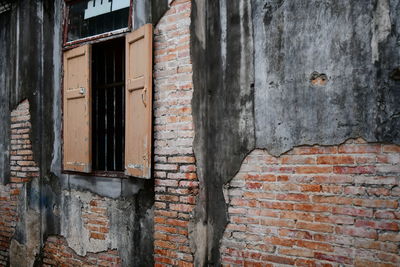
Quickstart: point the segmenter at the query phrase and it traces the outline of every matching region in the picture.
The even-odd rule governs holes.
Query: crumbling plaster
[[[140,231],[140,223],[147,223],[139,219],[136,214],[140,212],[135,197],[130,197],[119,199],[104,199],[105,206],[100,207],[107,210],[107,221],[109,225],[109,232],[105,233],[106,239],[92,239],[90,235],[90,230],[85,222],[85,218],[91,218],[89,213],[91,201],[93,200],[93,193],[78,191],[73,189],[69,191],[65,190],[62,192],[60,213],[62,218],[61,225],[61,236],[65,237],[69,247],[73,249],[75,253],[81,256],[85,256],[87,252],[93,252],[95,253],[105,251],[109,249],[117,249],[125,265],[130,262],[132,264],[137,264],[143,261],[137,253],[139,248],[135,247],[138,229]],[[152,214],[145,215],[152,218]]]

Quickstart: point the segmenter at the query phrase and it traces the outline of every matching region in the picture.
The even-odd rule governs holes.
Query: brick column
[[[194,135],[192,118],[191,101],[193,92],[192,75],[192,67],[190,57],[190,22],[191,2],[187,0],[177,0],[172,2],[172,6],[160,21],[155,30],[155,69],[154,73],[155,83],[155,123],[154,127],[155,153],[155,209],[154,228],[155,266],[192,266],[193,258],[189,245],[188,232],[188,226],[195,203],[195,199],[198,188],[195,160],[192,147]]]

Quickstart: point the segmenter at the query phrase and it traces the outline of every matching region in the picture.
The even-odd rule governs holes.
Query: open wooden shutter
[[[85,45],[70,50],[64,53],[64,81],[63,104],[63,137],[64,145],[63,166],[64,170],[84,172],[91,172],[91,79],[90,70],[91,54],[89,45]]]
[[[152,24],[147,24],[126,36],[126,110],[125,133],[125,173],[128,175],[147,179],[151,177],[151,157],[152,135]]]

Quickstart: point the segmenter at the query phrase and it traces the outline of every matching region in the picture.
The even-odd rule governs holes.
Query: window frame
[[[69,9],[72,4],[80,2],[85,0],[64,0],[64,8],[63,33],[63,49],[68,48],[67,49],[75,47],[82,44],[94,41],[98,41],[101,42],[107,40],[106,38],[111,39],[115,36],[120,37],[126,33],[131,32],[133,27],[132,26],[133,2],[133,0],[130,0],[130,3],[128,19],[128,26],[125,28],[115,30],[79,39],[72,41],[68,41],[68,30],[69,22],[68,24],[69,14]]]
[[[91,177],[114,178],[124,178],[122,179],[133,178],[130,176],[125,174],[124,171],[112,171],[96,170],[92,170],[89,172],[84,172],[68,170],[65,170],[64,165],[64,144],[62,147],[61,163],[62,161],[61,168],[61,173],[66,174],[82,176],[87,177]],[[123,33],[109,36],[101,38],[98,38],[94,40],[87,40],[83,42],[68,46],[63,48],[62,53],[62,59],[65,52],[70,50],[87,44],[92,45],[97,43],[101,43],[112,39],[125,38],[126,34],[130,32],[125,32]],[[65,121],[64,114],[64,83],[65,81],[63,76],[61,86],[62,90],[61,97],[62,118],[61,125],[62,125],[61,132],[61,138],[64,142],[64,119]],[[62,60],[63,70],[64,72],[64,60]]]
[[[73,41],[67,42],[68,30],[68,15],[69,5],[84,0],[64,0],[64,11],[63,28],[63,38],[61,59],[63,72],[61,82],[61,108],[62,112],[61,121],[62,128],[61,129],[61,140],[64,140],[64,81],[64,63],[63,56],[66,51],[88,44],[90,45],[118,38],[126,38],[127,35],[133,31],[132,19],[133,7],[133,0],[130,0],[130,5],[128,23],[128,27],[92,36],[87,37]],[[115,171],[93,170],[89,172],[84,172],[69,170],[65,170],[64,165],[64,144],[61,147],[61,173],[66,174],[75,175],[83,177],[93,177],[116,178],[128,179],[137,178],[146,180],[151,178],[151,176],[147,178],[141,177],[137,177],[126,174],[125,171]],[[150,159],[150,166],[152,166],[153,158]],[[153,143],[152,129],[151,131],[151,139]],[[151,158],[153,153],[151,152]]]

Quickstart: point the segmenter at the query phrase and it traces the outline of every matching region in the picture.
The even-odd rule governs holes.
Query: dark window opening
[[[92,149],[93,171],[124,171],[124,151],[125,129],[125,90],[124,86],[125,76],[125,39],[121,38],[92,45],[92,83],[93,87],[92,96]]]

